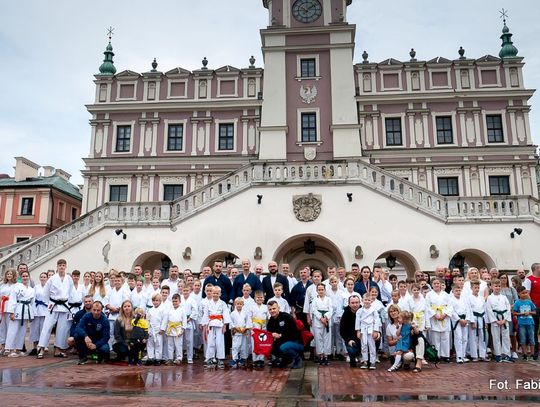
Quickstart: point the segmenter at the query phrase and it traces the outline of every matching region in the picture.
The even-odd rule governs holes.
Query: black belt
[[[476,318],[476,334],[478,338],[479,336],[479,330],[480,328],[478,322],[478,318],[482,318],[482,322],[483,324],[482,329],[484,336],[484,340],[487,345],[488,341],[487,335],[484,318],[485,312],[473,312],[473,316],[477,317]]]
[[[65,307],[67,310],[67,311],[71,313],[71,310],[67,304],[67,300],[62,300],[52,299],[52,298],[49,300],[55,304],[50,308],[50,313],[51,315],[54,309],[57,305]]]
[[[460,314],[462,315],[458,315],[459,319],[460,320],[456,321],[455,325],[453,325],[452,329],[454,332],[457,327],[460,321],[461,320],[466,318],[466,315],[464,314]]]
[[[31,304],[31,300],[27,301],[16,301],[21,304],[22,304],[21,321],[20,325],[23,326],[24,324],[24,315],[26,309],[28,316],[28,320],[31,320],[31,314],[29,305]]]
[[[75,315],[76,314],[72,312],[72,309],[75,308],[78,310],[76,311],[80,310],[81,306],[82,306],[82,302],[80,302],[72,303],[68,302],[68,306],[73,318]]]

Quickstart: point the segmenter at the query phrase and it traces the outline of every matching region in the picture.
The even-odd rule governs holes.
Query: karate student
[[[168,352],[167,351],[168,358],[166,364],[169,365],[180,365],[183,358],[183,336],[187,322],[186,315],[180,301],[180,294],[173,294],[171,304],[171,306],[164,310],[164,315],[160,331],[165,331],[165,335],[167,336]]]
[[[255,304],[249,311],[248,326],[250,329],[255,328],[265,330],[269,315],[268,314],[268,307],[264,303],[264,293],[259,290],[254,293],[255,300]],[[265,361],[264,355],[259,355],[252,352],[253,368],[260,368],[264,367]],[[251,349],[254,349],[253,339],[251,336]]]
[[[66,358],[68,356],[62,351],[68,348],[67,340],[72,322],[72,314],[67,303],[74,288],[72,278],[66,274],[67,261],[61,258],[57,262],[57,272],[49,278],[43,290],[44,296],[47,299],[49,311],[46,315],[39,341],[37,359],[43,359],[45,348],[48,348],[50,338],[53,327],[56,323],[55,346],[54,357]]]
[[[287,300],[282,297],[284,289],[283,284],[278,282],[276,282],[273,287],[274,297],[270,298],[269,301],[276,301],[278,304],[282,312],[291,313],[291,308],[287,301]]]
[[[438,352],[440,358],[446,363],[450,363],[450,341],[451,323],[450,316],[453,312],[449,302],[449,296],[446,292],[442,290],[442,280],[436,277],[432,282],[432,286],[433,290],[426,295],[426,302],[428,309],[430,319],[431,333],[431,342]]]
[[[469,362],[469,360],[466,356],[468,341],[469,323],[474,321],[468,299],[462,297],[462,289],[460,285],[453,285],[449,303],[452,309],[452,313],[450,316],[452,322],[453,340],[454,346],[456,353],[456,359],[457,363],[462,363]]]
[[[118,317],[122,304],[125,300],[129,300],[130,292],[126,290],[121,279],[120,275],[116,274],[112,274],[110,277],[112,288],[108,291],[106,299],[106,305],[105,307],[108,312],[108,318],[110,326],[110,333],[111,337],[109,341],[109,346],[111,349],[114,342],[114,330],[115,322]]]
[[[508,322],[512,323],[510,304],[506,296],[501,294],[501,286],[499,278],[491,281],[491,287],[493,291],[488,297],[486,301],[486,310],[487,322],[490,324],[493,344],[493,353],[497,362],[515,362],[511,357],[510,344],[510,338]]]
[[[358,310],[356,314],[355,327],[358,339],[361,341],[361,347],[362,357],[361,368],[366,369],[368,368],[372,370],[376,369],[376,342],[380,337],[380,319],[377,310],[373,307],[371,307],[372,301],[370,293],[366,293],[363,297],[363,307]]]
[[[186,316],[186,325],[184,326],[183,347],[186,351],[188,364],[193,364],[194,342],[194,334],[197,329],[198,318],[199,314],[197,303],[195,299],[191,295],[191,289],[187,286],[182,287],[182,296],[180,297],[181,305]]]
[[[29,339],[33,344],[33,348],[29,355],[33,356],[37,356],[37,346],[41,332],[43,328],[45,317],[48,312],[48,304],[47,300],[44,296],[44,288],[47,281],[48,280],[47,273],[41,272],[39,278],[39,283],[34,287],[35,295],[34,299],[35,309],[35,313],[34,318],[30,326],[30,332]]]
[[[245,367],[248,354],[248,342],[250,337],[249,333],[248,320],[249,316],[247,311],[244,308],[244,300],[240,297],[235,299],[234,304],[235,309],[231,313],[230,317],[231,321],[230,327],[232,335],[232,342],[231,355],[232,359],[230,362],[230,367]]]
[[[146,364],[147,366],[152,364],[157,366],[161,364],[163,353],[163,337],[164,331],[162,328],[162,324],[164,316],[163,309],[161,306],[161,293],[154,293],[152,297],[152,308],[146,310],[146,319],[148,323],[147,359]]]
[[[24,344],[26,329],[29,321],[32,321],[35,312],[34,299],[34,289],[30,285],[30,277],[28,271],[22,271],[20,275],[22,282],[16,284],[11,291],[10,298],[8,302],[8,309],[9,317],[6,341],[6,349],[11,351],[7,357],[14,357],[23,356],[22,351]]]
[[[341,289],[339,285],[339,280],[337,276],[333,276],[329,278],[329,285],[327,288],[327,294],[331,301],[333,309],[332,322],[332,330],[331,334],[332,338],[332,350],[335,351],[336,357],[344,359],[347,354],[344,342],[340,334],[340,323],[344,308],[344,289]]]
[[[319,358],[319,365],[328,365],[328,357],[332,352],[331,346],[332,342],[331,334],[332,316],[333,312],[332,301],[326,294],[326,287],[322,282],[316,285],[317,293],[317,297],[312,301],[311,308],[311,317],[313,325],[313,331],[315,342],[316,352]]]
[[[6,270],[4,275],[3,282],[0,286],[0,352],[6,355],[10,352],[5,350],[5,346],[9,316],[7,313],[7,305],[10,297],[11,291],[17,282],[16,269],[10,268]]]
[[[221,288],[215,285],[212,289],[212,297],[209,301],[205,309],[201,324],[203,325],[205,334],[207,338],[207,345],[205,359],[205,367],[212,367],[217,363],[218,368],[223,369],[225,368],[224,362],[225,354],[224,334],[226,330],[226,325],[230,323],[230,315],[228,307],[226,303],[220,299],[221,293]]]
[[[469,352],[473,362],[476,362],[480,360],[487,361],[491,361],[487,356],[488,333],[486,327],[486,322],[487,318],[485,314],[485,300],[484,296],[480,294],[481,289],[481,285],[478,280],[474,280],[469,283],[469,285],[471,292],[467,297],[473,318],[469,326]]]

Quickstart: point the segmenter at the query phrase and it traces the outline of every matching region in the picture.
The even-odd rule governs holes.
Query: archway
[[[465,268],[470,267],[475,267],[479,269],[483,267],[487,267],[489,269],[496,266],[494,260],[486,253],[478,249],[467,248],[467,249],[460,250],[453,254],[450,258],[450,268],[453,264],[453,260],[457,254],[459,254],[464,257],[464,264]]]
[[[291,237],[284,241],[276,250],[272,258],[279,263],[288,263],[295,276],[298,276],[299,269],[308,266],[313,269],[320,269],[326,277],[326,270],[328,266],[344,267],[345,263],[341,252],[335,244],[328,239],[318,234],[303,234]]]
[[[383,253],[377,257],[375,264],[378,264],[386,268],[387,266],[387,257],[391,256],[395,257],[395,265],[392,269],[392,273],[397,275],[401,275],[407,278],[413,278],[415,271],[420,269],[419,264],[415,258],[409,253],[405,251],[401,250],[390,250]]]
[[[229,265],[234,265],[240,261],[239,256],[233,252],[225,251],[219,251],[211,254],[205,258],[201,265],[201,269],[206,266],[212,267],[215,260],[221,260],[225,263],[223,265],[224,269]]]
[[[132,266],[132,269],[135,265],[140,264],[143,270],[148,270],[152,271],[156,269],[161,270],[163,278],[168,278],[168,271],[172,264],[172,262],[169,256],[161,252],[154,251],[150,251],[142,254],[137,257]]]

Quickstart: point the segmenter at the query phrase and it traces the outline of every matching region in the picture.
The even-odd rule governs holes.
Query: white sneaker
[[[513,353],[512,351],[512,358],[515,359],[519,359],[519,358],[518,354],[514,351]]]
[[[189,364],[193,364],[193,360],[192,359],[188,359],[187,363]]]
[[[346,362],[349,363],[350,363],[350,358],[348,355],[346,358]]]
[[[18,353],[15,351],[12,352],[7,355],[7,357],[14,358],[21,356],[18,354],[20,353]]]
[[[470,362],[470,359],[469,359],[466,357],[461,360],[465,363]]]
[[[422,361],[422,365],[428,365],[428,363],[424,358]]]

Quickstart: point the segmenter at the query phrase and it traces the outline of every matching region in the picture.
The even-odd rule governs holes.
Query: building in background
[[[211,68],[211,59],[203,58],[200,70],[178,67],[161,72],[155,59],[149,72],[115,71],[112,43],[106,47],[104,61],[95,77],[95,101],[86,107],[91,115],[90,151],[84,165],[83,219],[14,253],[2,266],[24,259],[46,268],[58,253],[77,260],[80,269],[130,268],[138,262],[148,269],[176,262],[196,271],[217,257],[249,258],[254,262],[289,262],[293,271],[304,264],[323,269],[328,265],[349,266],[353,262],[370,265],[381,260],[404,268],[411,275],[416,269],[433,270],[438,264],[496,266],[506,270],[529,264],[538,255],[533,242],[540,240],[540,217],[536,167],[538,160],[529,125],[529,101],[534,92],[526,87],[522,72],[524,61],[511,41],[512,34],[504,21],[500,44],[493,40],[493,54],[472,58],[456,43],[456,57],[434,56],[423,60],[411,49],[408,62],[389,58],[376,64],[365,50],[354,64],[356,26],[347,22],[347,8],[353,0],[262,0],[262,6],[268,11],[268,26],[260,31],[265,70],[246,57],[249,66]]]
[[[27,240],[42,236],[78,218],[81,213],[82,196],[78,187],[69,182],[71,175],[60,169],[44,165],[42,175],[38,174],[41,166],[23,157],[16,157],[15,176],[11,177],[6,174],[0,174],[0,248],[23,242]]]

